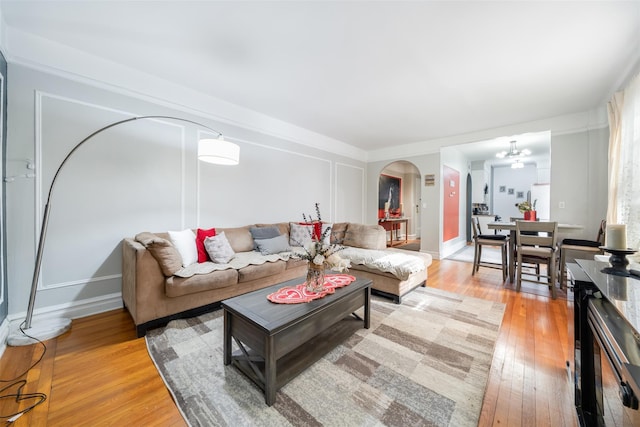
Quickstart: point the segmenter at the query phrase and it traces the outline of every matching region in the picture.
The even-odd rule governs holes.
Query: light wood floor
[[[27,385],[23,393],[42,392],[49,396],[46,401],[16,421],[14,426],[181,426],[185,424],[148,355],[144,339],[136,339],[132,322],[126,310],[117,310],[73,321],[71,331],[56,339],[47,341],[47,349],[43,361],[26,375]],[[498,270],[481,268],[479,273],[471,278],[471,264],[452,260],[434,261],[429,270],[428,286],[507,304],[506,311],[496,347],[479,425],[526,426],[577,426],[573,402],[573,389],[569,382],[565,362],[572,359],[573,302],[562,299],[552,300],[545,296],[549,291],[543,287],[536,288],[537,295],[505,288]],[[41,346],[34,345],[26,347],[8,347],[0,361],[0,377],[5,381],[24,371],[42,352]],[[0,399],[0,416],[15,413],[26,404],[18,406],[13,399]]]

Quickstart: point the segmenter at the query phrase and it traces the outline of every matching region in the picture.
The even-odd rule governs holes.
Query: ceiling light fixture
[[[524,163],[523,163],[518,159],[517,159],[511,164],[511,168],[514,169],[519,169],[524,167]]]
[[[526,156],[531,154],[530,150],[526,149],[522,150],[518,150],[516,146],[516,140],[510,142],[510,146],[509,151],[502,151],[496,154],[496,157],[501,158],[514,158]]]

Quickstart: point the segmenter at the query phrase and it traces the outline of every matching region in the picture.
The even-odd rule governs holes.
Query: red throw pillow
[[[198,227],[196,235],[196,243],[198,258],[198,263],[202,263],[209,260],[209,256],[204,246],[204,240],[208,237],[216,236],[216,232],[215,228],[208,229],[199,229]]]

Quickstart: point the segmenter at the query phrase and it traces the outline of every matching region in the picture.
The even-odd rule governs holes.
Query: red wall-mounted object
[[[459,237],[459,223],[460,215],[459,211],[460,183],[460,173],[456,170],[447,166],[443,166],[443,198],[443,242]]]

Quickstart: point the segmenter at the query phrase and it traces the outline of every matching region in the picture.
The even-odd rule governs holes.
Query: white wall
[[[493,198],[493,215],[499,215],[503,220],[508,221],[510,217],[522,217],[523,215],[515,205],[526,200],[532,185],[537,182],[537,170],[535,164],[526,164],[522,169],[513,169],[509,166],[493,166],[493,184],[492,188]],[[500,188],[504,187],[505,191],[501,193]],[[514,194],[508,194],[511,189]],[[523,196],[518,198],[519,192]]]
[[[578,224],[585,226],[582,230],[571,233],[571,238],[595,239],[600,221],[606,217],[607,206],[608,158],[608,144],[609,132],[607,127],[568,134],[552,135],[551,144],[551,198],[550,202],[551,212],[551,217],[559,222]]]
[[[302,213],[314,213],[314,202],[319,202],[325,221],[362,221],[364,217],[364,195],[366,166],[363,162],[207,118],[191,115],[118,90],[109,90],[104,83],[97,87],[10,62],[11,86],[9,93],[8,168],[24,168],[24,163],[10,161],[16,159],[35,159],[37,178],[17,180],[7,185],[7,220],[9,315],[13,318],[22,318],[26,309],[42,212],[50,183],[58,165],[71,148],[86,136],[105,125],[133,115],[168,115],[193,120],[223,132],[226,139],[240,145],[240,165],[232,167],[198,163],[196,153],[198,136],[209,131],[186,123],[167,120],[142,120],[117,126],[91,139],[74,154],[60,174],[53,193],[50,222],[42,265],[40,289],[37,296],[36,315],[53,310],[74,317],[121,306],[121,240],[142,231],[159,231],[201,227],[228,227],[260,222],[296,221],[302,219]],[[7,170],[9,176],[19,171]]]

